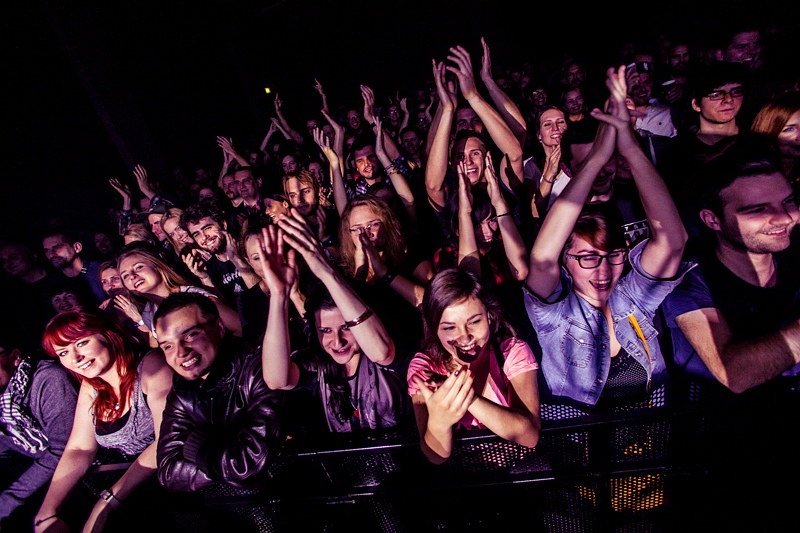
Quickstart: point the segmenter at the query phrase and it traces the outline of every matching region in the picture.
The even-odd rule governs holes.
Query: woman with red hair
[[[129,495],[156,470],[156,450],[163,409],[172,381],[172,372],[160,350],[153,350],[143,354],[143,347],[117,322],[104,312],[92,310],[74,310],[60,313],[50,320],[45,329],[42,346],[49,355],[58,358],[61,363],[81,384],[72,431],[45,498],[35,519],[35,531],[57,530],[67,526],[59,516],[71,492],[86,473],[100,447],[116,449],[133,461],[119,480],[102,493],[84,525],[83,531],[101,531],[112,510],[118,509]]]

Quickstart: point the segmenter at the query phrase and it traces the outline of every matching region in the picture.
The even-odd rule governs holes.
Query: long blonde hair
[[[176,271],[159,256],[154,246],[137,242],[124,247],[117,256],[117,268],[119,271],[122,260],[135,256],[150,262],[159,273],[163,282],[170,293],[180,292],[180,286],[190,285],[192,284]],[[136,304],[143,305],[146,303],[143,299],[135,294],[134,291],[130,291],[130,297]]]

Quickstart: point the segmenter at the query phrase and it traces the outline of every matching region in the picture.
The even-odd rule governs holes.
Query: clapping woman
[[[537,444],[541,426],[537,376],[538,365],[528,344],[514,336],[514,332],[504,317],[498,301],[484,286],[475,272],[465,268],[451,268],[437,274],[427,289],[423,303],[424,335],[422,352],[415,355],[408,368],[408,391],[412,398],[423,454],[433,463],[442,463],[452,454],[454,428],[487,428],[503,438],[524,446],[533,447]]]
[[[291,215],[280,219],[277,227],[273,225],[263,229],[262,275],[270,291],[269,315],[262,354],[264,378],[269,388],[288,390],[300,388],[318,392],[330,432],[343,432],[394,427],[403,422],[410,413],[409,400],[405,392],[401,373],[397,373],[394,344],[378,316],[368,307],[327,258],[320,243],[300,214],[293,209]],[[319,283],[313,285],[305,302],[306,317],[310,333],[310,349],[292,354],[288,324],[289,294],[297,275],[296,257],[299,253]],[[284,242],[292,248],[286,251]]]

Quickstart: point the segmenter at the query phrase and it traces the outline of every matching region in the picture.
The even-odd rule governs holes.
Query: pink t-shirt
[[[500,348],[503,353],[504,362],[502,372],[506,375],[504,380],[492,347],[489,355],[490,374],[486,379],[488,386],[484,398],[504,407],[509,407],[508,390],[506,384],[518,375],[533,370],[538,370],[538,364],[528,344],[518,338],[510,337],[500,343]],[[413,380],[413,376],[418,376],[424,381],[428,381],[432,374],[447,375],[449,371],[442,365],[434,365],[431,359],[423,353],[417,353],[410,362],[407,375],[408,393],[412,396],[418,392],[418,388]],[[458,423],[467,428],[481,428],[485,427],[468,412]]]

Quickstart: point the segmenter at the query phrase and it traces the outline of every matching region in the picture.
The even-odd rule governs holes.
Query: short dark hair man
[[[94,298],[93,304],[97,305],[105,299],[105,295],[98,277],[99,261],[84,260],[81,254],[83,246],[79,239],[69,230],[58,230],[48,233],[43,237],[42,246],[46,257],[55,268],[66,278],[75,278],[87,284]]]
[[[221,293],[226,303],[233,309],[238,309],[238,295],[258,283],[260,279],[251,268],[239,255],[236,250],[236,241],[230,232],[224,213],[211,201],[206,200],[188,207],[182,215],[180,223],[192,237],[198,246],[214,255],[204,263],[205,271],[197,267],[197,263],[188,265],[201,280],[204,285],[214,288]]]
[[[283,415],[285,393],[268,389],[263,377],[260,352],[248,350],[243,342],[226,331],[215,305],[208,297],[195,293],[176,293],[166,298],[155,313],[154,322],[161,348],[169,365],[175,372],[172,390],[167,398],[157,452],[158,481],[168,490],[193,491],[214,483],[224,483],[240,488],[252,487],[257,483],[268,462],[276,456],[285,441]]]
[[[791,186],[780,170],[780,164],[759,140],[748,136],[735,139],[701,168],[705,190],[698,216],[711,233],[712,246],[700,248],[697,258],[699,264],[663,302],[664,312],[672,337],[675,362],[678,367],[714,390],[713,382],[718,382],[735,393],[742,393],[768,382],[774,383],[781,374],[796,376],[800,368],[800,249],[795,230],[800,214]]]

